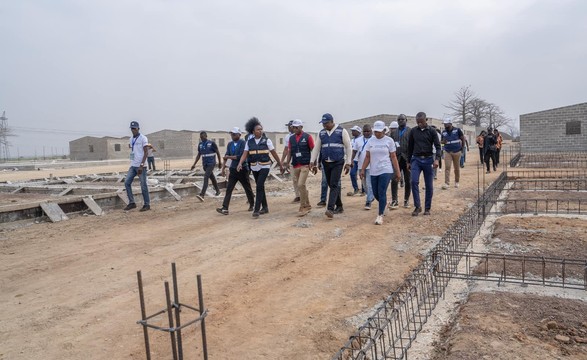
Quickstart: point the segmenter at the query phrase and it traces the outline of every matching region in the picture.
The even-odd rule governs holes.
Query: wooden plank
[[[100,207],[94,200],[91,196],[87,196],[83,198],[83,201],[88,207],[95,215],[100,216],[104,214],[103,210]]]
[[[166,184],[165,187],[166,190],[178,201],[182,200],[182,197],[174,191],[171,184]]]
[[[59,196],[63,196],[72,191],[73,189],[73,187],[67,187],[67,188],[62,191],[62,192],[57,195]]]
[[[126,192],[127,191],[119,190],[121,191],[117,191],[117,194],[120,199],[127,205],[129,204],[129,200],[127,195]]]
[[[57,222],[69,219],[63,211],[59,206],[58,204],[54,203],[49,203],[45,202],[39,204],[42,209],[52,222]]]

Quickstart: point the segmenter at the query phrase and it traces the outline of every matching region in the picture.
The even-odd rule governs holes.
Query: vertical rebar
[[[171,344],[173,357],[174,360],[178,360],[175,333],[173,322],[173,316],[172,311],[173,313],[171,302],[169,284],[166,280],[164,283],[165,289],[167,309],[169,325],[170,333]]]
[[[178,291],[178,287],[176,271],[176,265],[174,261],[171,265],[172,265],[172,276],[174,296],[174,305],[176,325],[178,328],[181,327],[180,312],[181,311]],[[182,338],[181,334],[181,330],[178,329],[176,333],[177,335],[177,344],[178,354],[179,360],[183,360]]]
[[[203,297],[202,284],[201,275],[199,274],[198,273],[197,278],[198,297],[199,305],[199,309],[200,315],[201,317],[204,313],[205,309],[204,308],[204,302]],[[202,341],[203,349],[204,360],[208,360],[207,345],[206,337],[205,322],[205,317],[202,317],[201,322]]]
[[[142,280],[141,271],[137,271],[137,277],[139,290],[139,294],[141,311],[141,317],[142,321],[146,321],[146,312],[145,307],[143,287]],[[148,333],[148,328],[142,323],[143,327],[144,339],[145,343],[146,357],[147,360],[151,360],[150,351],[150,347]]]

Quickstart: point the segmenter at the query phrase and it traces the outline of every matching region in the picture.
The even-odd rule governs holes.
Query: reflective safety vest
[[[321,159],[324,161],[337,161],[344,160],[343,128],[339,124],[335,130],[329,135],[325,129],[323,129],[319,132],[319,136],[321,141],[321,150],[320,148]]]
[[[301,135],[299,142],[296,142],[296,135],[291,135],[289,139],[290,151],[293,166],[300,165],[309,165],[311,158],[311,150],[308,143],[309,139],[309,135],[304,132]]]
[[[463,134],[459,128],[453,127],[451,131],[443,130],[442,133],[442,138],[447,141],[444,145],[444,150],[448,152],[457,152],[462,150],[462,144],[461,137]]]
[[[267,144],[267,137],[262,137],[257,145],[254,136],[248,140],[248,147],[249,151],[248,156],[249,165],[254,166],[258,164],[261,165],[270,165],[271,163],[270,156],[269,158],[270,151]]]
[[[216,163],[216,147],[215,147],[213,142],[209,140],[204,141],[206,142],[200,142],[198,148],[200,154],[202,158],[202,161],[203,165],[212,165]]]

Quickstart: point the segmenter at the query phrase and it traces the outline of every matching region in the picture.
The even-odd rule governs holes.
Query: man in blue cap
[[[322,116],[320,123],[324,126],[316,138],[315,146],[312,151],[311,158],[312,170],[315,171],[317,158],[320,156],[322,169],[325,173],[327,182],[330,190],[327,207],[325,214],[331,220],[334,214],[338,214],[343,212],[343,206],[340,195],[340,180],[343,170],[345,175],[349,173],[352,161],[352,150],[350,137],[347,131],[340,126],[334,123],[334,119],[331,114],[327,113]]]
[[[137,207],[134,198],[131,185],[135,177],[138,175],[140,182],[142,195],[144,204],[140,211],[145,211],[150,210],[150,200],[147,182],[147,172],[145,168],[145,164],[147,160],[148,148],[148,141],[147,137],[139,133],[140,128],[138,121],[132,121],[130,124],[132,135],[129,142],[129,148],[131,149],[130,158],[130,165],[125,182],[125,187],[129,203],[123,210],[128,211]]]

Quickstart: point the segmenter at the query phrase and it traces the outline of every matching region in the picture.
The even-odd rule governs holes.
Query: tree
[[[475,93],[471,90],[470,85],[461,87],[458,91],[454,93],[455,98],[446,105],[443,106],[450,110],[452,110],[451,115],[458,119],[457,123],[466,124],[468,123],[470,111],[469,110],[471,101],[476,98]]]
[[[487,109],[491,105],[484,100],[480,98],[475,97],[470,101],[468,111],[469,115],[470,115],[468,120],[469,124],[478,127],[482,126],[484,124],[487,114]]]

